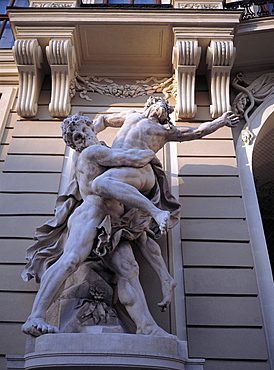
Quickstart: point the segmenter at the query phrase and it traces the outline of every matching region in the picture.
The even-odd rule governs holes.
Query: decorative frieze
[[[42,61],[42,51],[40,46],[36,40],[16,40],[13,49],[14,56],[17,66],[19,74],[19,93],[17,107],[17,113],[23,117],[32,117],[36,115],[38,108],[38,100],[44,75],[44,73],[41,67]]]
[[[52,82],[51,99],[49,106],[49,111],[53,117],[65,117],[70,113],[71,107],[70,102],[73,95],[71,92],[71,82],[75,76],[76,64],[76,60],[74,46],[72,46],[70,40],[51,40],[46,49],[47,58],[51,69],[51,80]]]
[[[72,0],[60,1],[56,0],[56,1],[49,0],[45,0],[41,1],[37,0],[35,1],[31,1],[30,3],[30,7],[44,8],[48,7],[59,8],[71,8],[78,7],[79,5],[79,0]]]
[[[178,2],[178,8],[185,9],[221,9],[221,4],[211,3],[182,3]]]
[[[76,77],[71,82],[70,88],[72,97],[78,91],[80,97],[89,101],[93,101],[92,100],[87,93],[97,93],[104,95],[111,96],[115,98],[135,98],[141,96],[148,96],[157,93],[163,93],[166,99],[172,96],[176,95],[176,87],[174,83],[174,76],[158,80],[154,77],[150,77],[145,80],[138,80],[133,84],[119,84],[108,78],[91,76],[82,77],[76,73]]]
[[[236,49],[233,45],[233,42],[229,40],[212,40],[208,48],[207,53],[207,64],[210,71],[210,89],[211,101],[210,112],[213,119],[221,115],[225,112],[231,109],[230,104],[229,86],[230,84],[230,72],[233,65],[235,54]]]
[[[177,84],[177,94],[176,115],[176,119],[185,118],[192,118],[195,116],[197,109],[195,102],[195,73],[200,61],[201,49],[198,45],[198,40],[177,40],[176,44],[173,50],[173,62],[175,70],[175,77]]]

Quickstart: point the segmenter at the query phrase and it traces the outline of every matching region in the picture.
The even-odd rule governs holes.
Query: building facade
[[[200,123],[211,120],[231,109],[243,117],[237,128],[225,127],[198,141],[168,144],[159,154],[171,184],[172,191],[182,205],[180,224],[160,241],[163,254],[171,272],[178,283],[170,309],[165,313],[158,312],[160,283],[139,255],[141,278],[152,314],[162,328],[188,342],[188,358],[205,359],[204,370],[265,370],[274,368],[274,302],[272,268],[273,262],[273,161],[274,53],[270,37],[274,32],[274,20],[271,4],[258,2],[247,5],[243,2],[223,4],[219,1],[140,1],[38,0],[16,1],[1,4],[3,34],[0,43],[0,115],[1,151],[0,196],[1,310],[0,369],[6,369],[8,356],[8,369],[24,368],[25,335],[21,333],[21,326],[29,314],[38,286],[33,282],[24,283],[20,276],[25,263],[25,250],[32,242],[35,228],[53,216],[57,198],[69,182],[71,156],[61,136],[60,124],[64,117],[78,112],[93,119],[98,115],[130,109],[141,111],[146,100],[152,94],[165,97],[176,107],[173,119],[176,126],[198,127]],[[110,129],[100,137],[110,145],[116,131]]]

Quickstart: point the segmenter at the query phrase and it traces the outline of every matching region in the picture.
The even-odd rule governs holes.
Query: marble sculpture
[[[132,110],[117,114],[101,115],[92,122],[88,118],[77,114],[64,120],[62,124],[63,139],[74,150],[74,177],[65,194],[59,197],[54,218],[37,229],[35,243],[28,248],[27,253],[28,262],[22,276],[26,282],[33,277],[41,284],[34,302],[31,314],[22,328],[23,332],[35,336],[48,333],[58,333],[60,328],[47,322],[47,310],[62,293],[66,281],[88,258],[95,264],[102,265],[115,275],[119,300],[136,326],[136,334],[166,336],[170,335],[156,324],[149,310],[139,278],[139,271],[132,247],[138,248],[158,275],[161,282],[163,299],[158,305],[164,312],[171,301],[176,282],[169,274],[156,239],[178,222],[180,205],[171,194],[165,174],[155,154],[169,141],[186,141],[199,139],[226,125],[233,128],[238,122],[238,116],[229,111],[213,121],[203,123],[196,129],[184,127],[177,128],[170,122],[170,115],[174,109],[162,97],[149,97],[142,114]],[[82,297],[77,307],[86,304],[86,309],[82,311],[82,318],[93,317],[95,324],[107,321],[114,311],[111,301],[103,296],[111,296],[101,284],[88,287],[89,297]],[[108,127],[120,127],[111,148],[98,140],[96,134]]]

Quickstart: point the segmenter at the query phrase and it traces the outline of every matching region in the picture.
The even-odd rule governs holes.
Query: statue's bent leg
[[[109,268],[116,274],[118,291],[119,300],[125,307],[128,313],[136,325],[137,329],[136,334],[154,335],[163,336],[171,336],[157,325],[149,311],[142,287],[139,280],[139,268],[132,251],[130,244],[126,241],[122,241],[113,252],[104,257],[104,259]]]
[[[156,241],[151,238],[144,232],[136,241],[138,247],[142,254],[148,262],[159,277],[161,284],[162,289],[163,299],[158,305],[162,310],[164,312],[171,302],[172,297],[174,289],[177,285],[177,283],[168,272],[165,262],[162,256],[160,247]]]
[[[129,168],[125,167],[123,168],[113,168],[108,170],[93,181],[92,188],[94,193],[102,197],[115,199],[121,203],[131,207],[137,208],[148,214],[155,219],[159,226],[161,233],[165,233],[169,225],[170,213],[167,211],[162,210],[158,208],[145,196],[141,192],[145,193],[150,191],[153,187],[155,183],[155,176],[152,170],[147,172],[143,167],[142,169],[136,168]],[[151,168],[150,166],[145,168]]]
[[[104,215],[101,207],[85,203],[78,207],[69,220],[69,236],[66,243],[63,254],[57,261],[46,270],[42,277],[39,289],[34,301],[31,314],[26,322],[22,327],[23,332],[36,336],[47,333],[57,332],[58,328],[50,325],[45,322],[46,312],[49,307],[61,292],[60,288],[65,281],[71,274],[77,270],[80,265],[88,256],[91,250],[96,233],[96,227],[101,222]]]

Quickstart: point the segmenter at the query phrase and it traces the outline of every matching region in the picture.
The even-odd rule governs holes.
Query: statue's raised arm
[[[235,127],[239,122],[239,116],[230,111],[223,113],[223,115],[212,121],[202,123],[198,128],[192,128],[184,127],[180,129],[174,126],[166,132],[166,141],[178,141],[180,142],[185,141],[189,141],[199,139],[214,132],[222,127],[226,126],[231,127]]]
[[[106,129],[107,127],[111,127],[120,128],[123,124],[124,123],[127,116],[132,113],[133,113],[137,112],[133,110],[129,110],[119,113],[114,113],[105,115],[100,115],[93,121],[93,125],[95,133],[97,134],[102,131]]]

